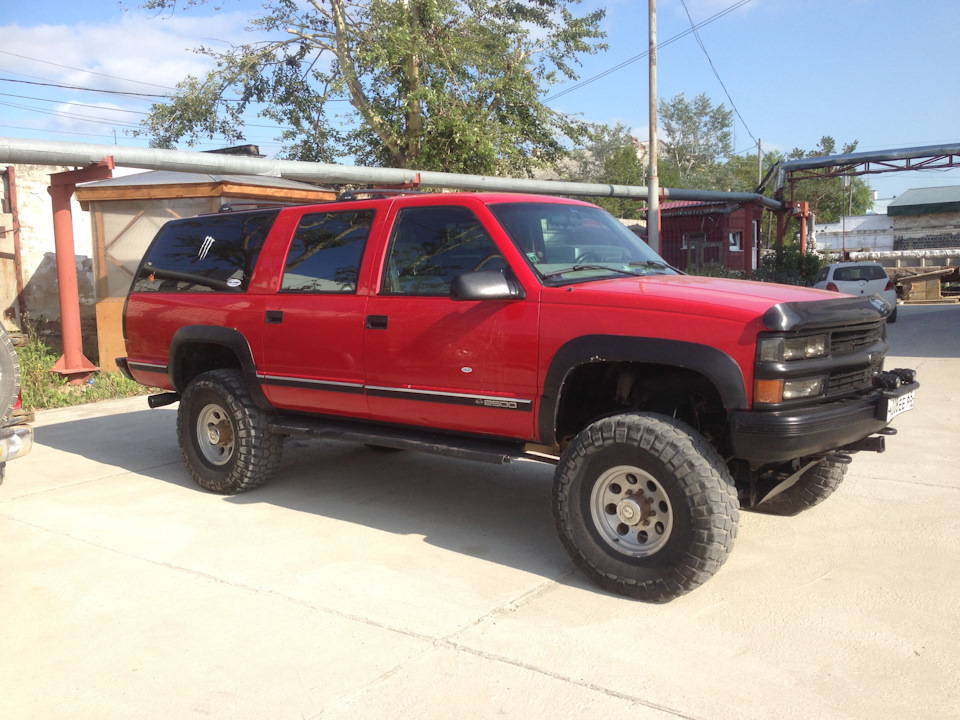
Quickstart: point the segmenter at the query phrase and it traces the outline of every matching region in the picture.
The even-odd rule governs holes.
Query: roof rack
[[[369,198],[380,198],[404,195],[431,194],[420,191],[408,189],[388,188],[373,188],[369,189],[350,190],[340,193],[337,200],[344,201],[352,201],[361,199],[360,195]]]
[[[246,202],[244,203],[229,203],[220,206],[216,213],[225,213],[264,209],[272,209],[288,207],[302,204],[304,203],[292,203],[274,202],[268,203]]]

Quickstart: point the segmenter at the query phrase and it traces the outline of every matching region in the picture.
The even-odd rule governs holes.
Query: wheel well
[[[650,411],[682,420],[700,432],[723,454],[726,440],[727,413],[718,390],[706,377],[696,371],[667,365],[633,362],[600,362],[583,364],[571,370],[564,381],[556,419],[556,437],[561,447],[565,447],[572,437],[589,424],[599,418],[627,411]]]
[[[192,342],[182,344],[177,350],[177,356],[175,360],[175,385],[178,391],[182,392],[193,379],[202,373],[213,370],[229,368],[242,369],[241,361],[231,349],[223,345],[213,343]]]

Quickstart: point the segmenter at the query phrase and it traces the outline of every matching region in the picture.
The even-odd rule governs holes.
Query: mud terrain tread
[[[2,326],[0,326],[0,426],[5,426],[10,419],[19,396],[21,384],[21,371],[18,356],[14,348],[13,340]]]
[[[760,503],[753,509],[759,513],[782,516],[794,516],[822,502],[836,490],[844,478],[848,465],[824,460],[803,474],[795,484],[774,497]]]
[[[564,547],[575,563],[591,580],[610,591],[636,599],[655,602],[667,601],[693,590],[717,572],[732,550],[738,529],[739,505],[733,480],[720,456],[707,440],[682,423],[666,416],[630,413],[603,419],[589,426],[574,439],[563,454],[555,478],[553,509],[557,528]],[[578,511],[575,483],[588,457],[616,445],[632,446],[648,453],[663,463],[674,476],[686,496],[690,512],[690,538],[679,559],[656,576],[643,579],[630,575],[631,565],[613,559],[601,546],[581,546],[574,523],[582,520],[582,513]]]
[[[221,369],[204,373],[191,382],[182,395],[177,424],[180,449],[187,467],[197,484],[210,491],[221,494],[234,494],[247,491],[263,485],[275,474],[282,457],[283,437],[268,431],[270,417],[255,405],[239,369]],[[222,401],[236,428],[235,458],[223,472],[207,465],[198,455],[192,444],[192,435],[195,430],[194,406],[204,394],[212,394]]]

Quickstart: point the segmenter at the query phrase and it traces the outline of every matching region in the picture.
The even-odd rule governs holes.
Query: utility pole
[[[758,141],[758,164],[757,187],[759,188],[760,184],[762,181],[762,137]]]
[[[660,249],[659,230],[659,182],[657,166],[658,143],[657,138],[657,48],[656,7],[656,0],[648,0],[649,16],[649,82],[650,166],[648,185],[647,240],[651,249],[658,253]]]

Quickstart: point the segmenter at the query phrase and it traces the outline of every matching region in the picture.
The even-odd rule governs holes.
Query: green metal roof
[[[899,196],[887,206],[887,215],[892,216],[921,215],[935,213],[960,212],[960,186],[947,186],[945,187],[917,188],[908,190]]]

